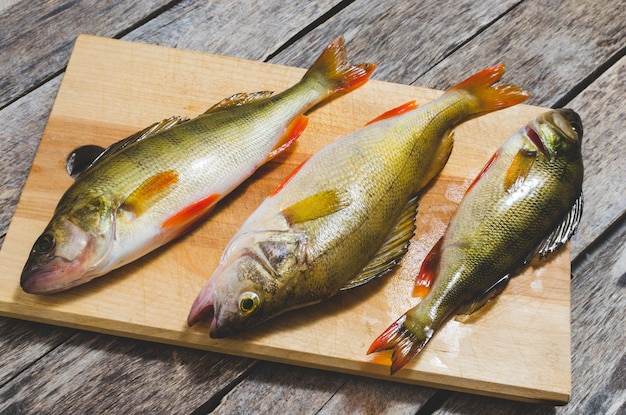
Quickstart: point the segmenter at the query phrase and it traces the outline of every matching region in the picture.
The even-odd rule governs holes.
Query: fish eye
[[[576,133],[579,139],[581,138],[583,133],[583,129],[581,124],[576,122],[571,122],[571,127]]]
[[[54,248],[55,244],[55,240],[53,235],[49,233],[45,233],[40,236],[34,245],[33,250],[35,252],[44,254],[50,252]]]
[[[240,310],[246,314],[250,313],[256,309],[260,305],[260,300],[259,296],[255,293],[251,292],[246,292],[240,297],[239,306]]]

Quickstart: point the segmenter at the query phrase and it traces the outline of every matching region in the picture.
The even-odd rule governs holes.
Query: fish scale
[[[297,84],[276,95],[266,92],[234,94],[192,120],[165,120],[113,145],[105,150],[81,171],[68,168],[76,180],[59,201],[53,217],[41,236],[34,244],[21,276],[21,286],[26,292],[40,294],[60,291],[87,282],[136,259],[178,237],[207,216],[218,201],[234,189],[264,163],[289,147],[306,127],[307,119],[303,114],[328,98],[357,88],[366,82],[375,68],[373,64],[349,65],[346,60],[343,38],[339,38],[330,44]],[[74,156],[83,154],[75,150]]]
[[[326,146],[297,168],[248,218],[230,242],[217,268],[197,297],[189,314],[188,323],[192,325],[204,319],[212,319],[210,333],[211,337],[223,337],[251,327],[284,312],[324,300],[344,290],[361,285],[392,270],[402,258],[413,235],[418,192],[444,167],[452,148],[450,132],[455,126],[478,115],[522,102],[529,96],[519,88],[509,85],[493,86],[504,73],[503,65],[482,71],[450,89],[440,98],[419,108],[412,102],[387,112],[366,126]],[[270,241],[274,244],[283,244],[280,255],[268,257],[261,247]]]
[[[444,235],[427,256],[416,279],[415,295],[424,298],[419,304],[405,313],[373,342],[367,353],[372,353],[389,349],[393,350],[391,372],[399,370],[415,358],[426,345],[439,327],[455,315],[470,314],[478,310],[502,292],[513,275],[536,255],[543,257],[565,243],[575,231],[581,214],[583,169],[581,152],[582,122],[573,110],[563,109],[542,114],[507,140],[500,148],[469,188]]]

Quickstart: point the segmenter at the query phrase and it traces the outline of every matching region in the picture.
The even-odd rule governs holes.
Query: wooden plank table
[[[625,159],[624,75],[626,71],[626,5],[609,1],[519,2],[388,1],[248,2],[160,1],[0,1],[0,121],[4,127],[1,142],[0,235],[5,236],[78,33],[83,33],[305,68],[318,53],[319,45],[339,35],[345,35],[351,60],[378,62],[375,79],[441,90],[470,72],[501,61],[507,64],[507,77],[533,92],[532,105],[574,108],[582,115],[585,129],[585,210],[581,227],[572,241],[571,320],[572,342],[572,392],[569,404],[562,406],[528,404],[231,356],[0,317],[0,413],[278,413],[336,413],[537,414],[622,413],[626,410],[625,295],[626,284]]]

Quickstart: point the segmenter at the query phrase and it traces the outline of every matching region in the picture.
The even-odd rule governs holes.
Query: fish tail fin
[[[505,71],[505,64],[501,64],[487,68],[475,74],[458,84],[448,89],[448,91],[462,91],[469,95],[470,109],[471,118],[487,113],[512,106],[526,100],[530,97],[529,93],[518,86],[509,84],[503,84],[496,86],[493,85],[500,80]]]
[[[412,319],[411,310],[403,315],[386,329],[371,345],[367,352],[369,354],[386,350],[393,350],[392,356],[391,372],[392,376],[396,372],[404,367],[417,356],[432,337],[434,332],[433,328]],[[410,319],[409,323],[406,319]]]
[[[368,63],[352,65],[347,63],[344,37],[339,37],[330,44],[306,73],[303,78],[303,82],[313,81],[326,87],[326,97],[336,93],[345,92],[355,89],[365,84],[377,66],[372,63]]]

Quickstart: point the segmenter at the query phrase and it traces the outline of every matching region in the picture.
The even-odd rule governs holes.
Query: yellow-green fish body
[[[467,192],[444,235],[423,262],[416,284],[416,294],[427,293],[421,302],[388,328],[372,345],[369,352],[394,349],[392,373],[404,366],[419,353],[440,326],[456,315],[472,313],[502,292],[510,277],[537,254],[543,257],[565,243],[576,229],[582,212],[582,189],[583,169],[581,151],[582,128],[579,116],[570,109],[550,111],[538,117],[507,140],[495,154]]]
[[[526,94],[513,86],[491,87],[502,75],[503,67],[495,67],[484,71],[448,91],[440,98],[420,108],[408,104],[322,149],[303,164],[278,187],[246,221],[227,247],[219,266],[195,301],[189,316],[189,325],[212,316],[211,336],[220,337],[253,325],[288,310],[324,300],[344,289],[355,287],[389,271],[401,258],[413,233],[417,194],[443,167],[452,148],[451,129],[462,122],[479,114],[514,104],[527,98]]]
[[[224,100],[191,121],[176,119],[165,120],[109,148],[84,171],[62,197],[47,228],[34,245],[21,277],[21,285],[26,292],[47,293],[61,290],[83,283],[128,263],[179,236],[209,213],[215,204],[248,177],[261,165],[289,146],[300,134],[306,125],[305,112],[329,97],[355,88],[365,83],[375,68],[374,64],[346,65],[343,39],[339,38],[332,43],[297,84],[281,93],[272,96],[270,92],[238,94]]]

